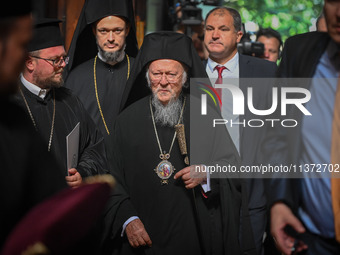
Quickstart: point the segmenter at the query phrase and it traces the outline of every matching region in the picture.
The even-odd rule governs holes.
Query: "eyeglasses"
[[[176,83],[178,80],[182,75],[183,74],[179,74],[163,73],[158,73],[152,74],[151,72],[150,77],[150,79],[152,83],[157,83],[161,81],[163,77],[164,74],[165,76],[165,77],[169,84],[170,83]]]
[[[67,65],[69,61],[69,57],[68,56],[64,56],[54,59],[49,59],[43,58],[36,56],[31,56],[31,57],[44,60],[48,62],[49,61],[51,61],[53,66],[56,67],[60,67],[64,61],[66,65]]]

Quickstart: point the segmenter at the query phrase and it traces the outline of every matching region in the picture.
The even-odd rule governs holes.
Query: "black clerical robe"
[[[130,76],[134,58],[125,56],[123,61],[112,66],[102,61],[97,56],[96,65],[96,79],[98,100],[97,99],[95,90],[94,73],[94,58],[89,60],[75,68],[69,75],[66,81],[65,86],[73,90],[74,94],[79,97],[85,108],[88,112],[96,125],[100,130],[104,137],[108,158],[112,153],[112,144],[108,144],[106,137],[113,132],[114,122],[120,111],[121,98],[124,90],[128,75]],[[108,131],[106,129],[98,105],[99,100],[100,105]]]
[[[6,237],[22,217],[35,205],[67,186],[64,175],[61,172],[60,167],[51,154],[47,152],[47,145],[43,143],[39,135],[34,129],[32,123],[26,113],[18,106],[10,101],[6,98],[0,98],[0,160],[1,164],[0,171],[0,200],[1,204],[0,217],[0,250]]]
[[[66,138],[78,123],[80,123],[79,148],[77,170],[83,178],[92,175],[107,173],[107,165],[105,148],[103,138],[99,130],[97,130],[91,118],[86,111],[77,97],[73,95],[69,89],[63,87],[50,90],[43,100],[29,91],[26,87],[21,84],[20,87],[27,102],[34,119],[37,126],[37,131],[42,137],[46,145],[47,150],[50,137],[53,116],[54,100],[54,90],[55,94],[55,115],[54,128],[51,146],[51,152],[56,158],[63,168],[63,174],[67,176],[67,155]],[[25,110],[29,114],[23,98],[19,92],[16,98],[18,102]]]
[[[111,247],[111,254],[211,254],[212,250],[220,254],[239,254],[240,250],[238,241],[239,231],[239,215],[241,202],[240,187],[237,183],[229,180],[214,181],[213,187],[223,192],[221,196],[218,190],[210,200],[203,197],[200,185],[193,190],[187,190],[181,178],[175,181],[171,175],[168,184],[162,185],[160,179],[154,170],[161,161],[160,152],[152,122],[149,104],[149,97],[145,97],[124,110],[117,119],[112,140],[114,146],[113,163],[113,174],[126,190],[129,198],[121,203],[115,216],[107,215],[112,218],[111,240],[107,242]],[[143,223],[153,243],[151,248],[132,248],[128,242],[126,235],[121,238],[122,225],[130,216],[138,216]],[[168,152],[175,132],[173,128],[156,125],[160,143],[163,151]],[[183,156],[181,155],[178,142],[175,140],[169,160],[176,169],[175,173],[186,167]],[[187,148],[190,148],[189,139],[190,122],[189,99],[187,99],[187,105],[184,112],[184,121],[187,140]],[[229,136],[224,139],[234,148]],[[201,148],[212,152],[206,146]],[[220,198],[224,201],[221,207]],[[208,133],[206,137],[211,138]]]

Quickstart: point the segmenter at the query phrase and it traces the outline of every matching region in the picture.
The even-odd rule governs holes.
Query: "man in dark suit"
[[[206,72],[210,78],[271,78],[275,76],[276,68],[276,64],[268,61],[244,55],[239,54],[237,50],[237,44],[241,39],[243,35],[241,28],[242,23],[240,15],[235,9],[224,7],[216,7],[207,14],[205,22],[205,35],[204,42],[209,55],[206,65]],[[243,165],[251,166],[260,163],[261,157],[259,147],[264,136],[263,129],[259,128],[255,128],[245,125],[227,125],[228,130],[241,157]],[[264,192],[264,186],[261,179],[249,179],[247,182],[249,201],[249,209],[253,231],[253,234],[259,255],[263,252],[262,243],[267,221],[266,212],[266,200]],[[247,108],[244,115],[237,116],[232,114],[230,102],[232,102],[227,90],[222,90],[222,114],[223,118],[234,122],[242,123],[255,117]],[[256,109],[267,109],[268,100],[264,99],[269,87],[260,87],[253,89],[257,91],[253,104]],[[245,96],[247,94],[247,84],[240,79],[239,86]]]
[[[337,106],[339,91],[338,78],[339,74],[340,18],[340,1],[325,0],[324,11],[328,29],[328,33],[313,32],[299,35],[289,38],[286,42],[281,63],[278,71],[280,77],[299,78],[312,78],[299,84],[310,91],[311,99],[304,105],[313,116],[306,116],[294,106],[287,111],[287,118],[293,118],[302,124],[293,129],[277,128],[273,130],[265,144],[265,148],[268,153],[268,159],[271,164],[293,164],[297,166],[302,166],[302,173],[304,178],[294,179],[272,179],[270,187],[271,223],[271,231],[277,242],[277,245],[284,254],[290,254],[294,251],[306,254],[340,254],[340,240],[336,222],[340,217],[332,211],[339,202],[338,198],[334,200],[332,192],[336,186],[328,170],[317,178],[308,178],[306,171],[314,163],[334,166],[339,163],[339,149],[332,149],[339,145],[339,141],[334,135],[334,131],[339,130],[339,126],[335,120],[338,113]],[[296,231],[287,231],[288,224]]]

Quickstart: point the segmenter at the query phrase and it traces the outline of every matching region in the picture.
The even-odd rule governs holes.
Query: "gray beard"
[[[125,49],[126,45],[123,46],[122,49],[117,51],[111,52],[104,51],[102,48],[101,49],[97,43],[97,47],[100,54],[103,59],[104,62],[109,64],[113,65],[120,62],[124,59],[125,53]]]
[[[180,117],[182,105],[181,95],[176,99],[177,98],[172,98],[167,105],[163,105],[159,100],[157,97],[157,95],[153,94],[152,99],[152,104],[155,108],[154,116],[155,120],[156,123],[162,126],[166,126],[173,127],[178,124],[178,121]]]

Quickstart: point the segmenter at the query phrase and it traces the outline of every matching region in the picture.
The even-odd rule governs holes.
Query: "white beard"
[[[167,105],[163,105],[159,100],[157,96],[158,95],[153,94],[152,100],[152,104],[155,108],[154,118],[156,123],[161,125],[162,126],[166,126],[173,127],[178,124],[178,122],[181,112],[182,104],[181,95],[177,98],[172,97],[170,101],[169,101]]]

